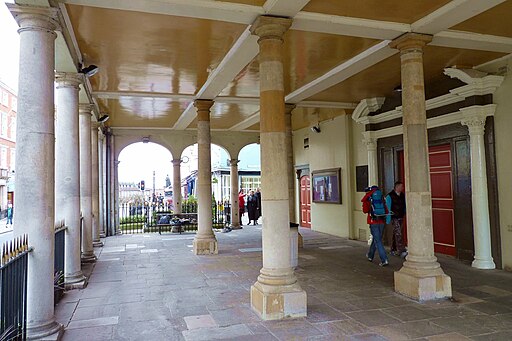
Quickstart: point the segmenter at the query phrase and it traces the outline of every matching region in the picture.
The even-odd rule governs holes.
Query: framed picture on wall
[[[315,203],[342,204],[341,187],[341,168],[335,168],[333,169],[329,169],[314,171],[312,174],[312,180],[311,187],[314,204]]]

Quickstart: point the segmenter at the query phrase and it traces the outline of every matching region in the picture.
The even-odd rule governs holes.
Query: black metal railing
[[[184,202],[181,207],[181,213],[176,213],[172,205],[143,202],[133,202],[129,203],[121,204],[119,208],[120,220],[120,229],[123,234],[129,234],[159,232],[190,232],[197,231],[197,202]],[[222,228],[230,222],[230,212],[229,203],[225,202],[212,202],[212,216],[213,228]]]
[[[65,225],[64,221],[63,221],[56,224],[55,229],[54,257],[54,304],[57,304],[63,296],[64,292],[64,270],[65,248],[65,232],[67,228]]]
[[[0,266],[0,341],[15,340],[26,340],[27,299],[27,276],[28,254],[30,250],[28,246],[28,236],[24,235],[4,244],[2,248]]]

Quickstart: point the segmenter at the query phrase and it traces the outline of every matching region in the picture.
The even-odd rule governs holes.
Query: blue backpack
[[[374,219],[385,216],[387,215],[384,197],[380,189],[376,189],[372,194],[369,199],[370,199],[371,205],[371,210],[370,214],[373,219]]]

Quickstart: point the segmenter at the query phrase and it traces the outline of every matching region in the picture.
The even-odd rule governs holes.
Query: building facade
[[[17,97],[16,92],[4,83],[0,81],[0,204],[1,216],[5,215],[4,213],[7,207],[8,203],[13,203],[15,168],[16,125]]]

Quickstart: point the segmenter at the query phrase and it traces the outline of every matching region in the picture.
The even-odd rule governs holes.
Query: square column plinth
[[[422,274],[421,272],[414,269],[403,267],[401,270],[394,273],[395,291],[410,298],[420,301],[432,300],[452,297],[451,282],[451,278],[444,273],[441,268],[435,271],[431,271],[427,274]]]
[[[266,320],[277,320],[287,318],[295,318],[307,316],[307,293],[297,284],[282,286],[271,286],[257,282],[251,287],[250,296],[252,309],[258,314],[261,319]]]
[[[193,240],[193,251],[195,255],[205,255],[218,254],[218,243],[214,235],[213,237],[204,239],[203,238],[199,239],[197,238]]]

